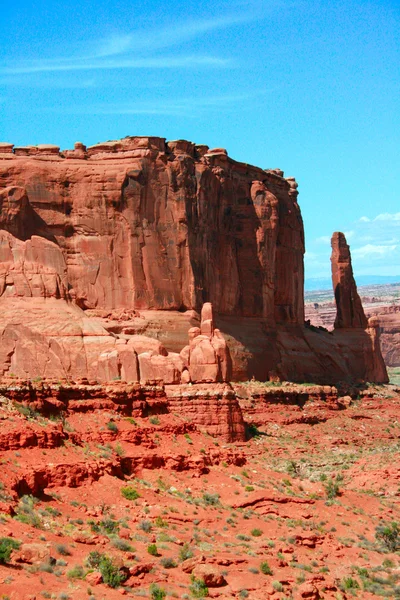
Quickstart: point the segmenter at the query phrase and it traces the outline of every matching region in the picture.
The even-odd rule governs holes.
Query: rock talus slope
[[[160,374],[169,383],[224,380],[230,376],[231,364],[224,359],[226,341],[231,348],[233,379],[285,379],[323,381],[383,378],[370,368],[379,349],[366,329],[353,322],[345,335],[331,335],[304,327],[303,270],[304,234],[295,179],[283,177],[283,171],[262,169],[232,160],[223,149],[211,149],[182,140],[170,142],[154,137],[129,137],[87,148],[78,142],[74,149],[61,152],[55,145],[13,148],[11,144],[0,145],[0,369],[4,374],[64,378],[90,377],[102,381],[121,377],[136,380],[144,373],[149,380]],[[162,338],[166,350],[155,352],[151,342],[138,353],[130,337],[144,334],[151,338]],[[213,303],[216,323],[200,324],[199,312],[204,303]],[[183,352],[189,328],[190,344]]]

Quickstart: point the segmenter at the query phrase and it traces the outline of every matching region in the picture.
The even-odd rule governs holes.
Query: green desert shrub
[[[63,544],[57,544],[56,546],[56,550],[59,554],[63,556],[67,556],[71,555],[71,552],[67,546]]]
[[[152,523],[148,520],[143,520],[138,524],[138,528],[147,533],[150,533],[152,530]]]
[[[88,567],[91,568],[97,569],[100,563],[100,561],[103,555],[100,552],[96,551],[92,551],[88,556],[85,562]]]
[[[158,552],[157,545],[154,543],[148,545],[147,550],[148,553],[153,556],[158,556],[159,553]]]
[[[107,426],[108,430],[114,433],[116,433],[118,432],[118,428],[117,424],[113,421],[109,421],[106,426]]]
[[[67,577],[71,579],[83,579],[85,575],[85,571],[81,565],[77,565],[70,569],[67,573]]]
[[[166,597],[166,593],[165,590],[154,583],[150,587],[151,600],[162,600]]]
[[[351,577],[346,577],[348,578],[343,578],[340,584],[340,588],[344,591],[350,591],[355,590],[360,588],[360,586],[357,580]]]
[[[124,552],[131,552],[132,550],[132,545],[126,540],[122,539],[118,537],[113,537],[111,541],[114,547]]]
[[[163,557],[160,562],[163,567],[168,569],[173,568],[175,568],[177,565],[174,559],[170,557]]]
[[[339,477],[335,479],[332,478],[326,481],[324,485],[326,496],[328,500],[332,500],[338,496],[339,496],[341,492],[339,483],[341,482],[339,478]]]
[[[255,537],[259,537],[262,536],[263,531],[257,528],[256,528],[251,531],[251,535]]]
[[[188,559],[193,557],[193,552],[188,543],[187,542],[180,548],[179,553],[179,558],[182,562]]]
[[[123,497],[129,500],[134,500],[139,499],[140,495],[135,488],[128,486],[121,488],[121,493]]]
[[[107,585],[112,588],[116,588],[120,586],[126,579],[126,575],[116,566],[110,558],[105,555],[103,555],[100,560],[98,568],[102,576],[103,582]]]
[[[12,538],[6,537],[2,537],[4,538],[0,538],[0,564],[6,564],[10,559],[12,551],[20,547],[20,543]]]
[[[204,580],[197,578],[192,575],[191,580],[192,583],[189,587],[191,594],[194,598],[201,598],[208,597],[209,593],[208,589],[204,581]]]
[[[375,536],[377,540],[381,542],[386,549],[391,552],[395,552],[400,549],[400,528],[398,523],[393,521],[393,522],[380,525],[376,527]]]
[[[44,525],[42,518],[39,513],[35,510],[35,506],[39,501],[38,499],[30,495],[26,495],[21,497],[18,506],[16,510],[16,514],[15,519],[23,523],[27,524],[31,526],[39,529],[43,529]]]
[[[260,566],[260,568],[261,572],[265,575],[271,575],[273,574],[272,570],[267,561],[263,561]]]
[[[203,495],[203,502],[207,505],[211,506],[215,506],[219,504],[220,502],[219,498],[219,494],[216,493],[214,494],[206,492]]]

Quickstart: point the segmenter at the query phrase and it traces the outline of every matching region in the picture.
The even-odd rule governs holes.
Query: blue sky
[[[14,1],[3,5],[0,26],[0,139],[16,145],[54,143],[68,149],[78,140],[88,145],[129,135],[156,135],[170,139],[184,139],[226,148],[233,158],[267,168],[282,168],[287,176],[296,176],[306,235],[306,276],[330,276],[330,234],[336,230],[347,231],[356,274],[400,275],[400,4],[398,0],[311,0],[187,1],[183,2],[110,0],[68,2],[58,0]]]

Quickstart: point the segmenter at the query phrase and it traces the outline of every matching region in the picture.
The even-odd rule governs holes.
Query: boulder
[[[215,566],[207,564],[198,564],[192,569],[192,574],[197,578],[203,580],[207,587],[221,587],[227,583],[223,575]]]

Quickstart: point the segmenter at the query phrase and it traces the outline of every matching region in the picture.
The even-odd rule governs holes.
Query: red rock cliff
[[[200,309],[204,301],[211,301],[218,314],[262,316],[272,322],[302,323],[304,319],[303,298],[303,229],[294,179],[285,180],[281,172],[267,171],[233,161],[224,150],[213,150],[184,141],[166,143],[164,139],[129,137],[119,141],[100,144],[86,150],[79,143],[75,150],[61,153],[53,146],[17,148],[12,153],[3,145],[0,163],[1,192],[0,201],[1,293],[11,296],[45,296],[64,297],[67,293],[83,308]]]
[[[303,275],[304,236],[295,179],[283,177],[283,171],[262,169],[229,159],[225,150],[151,137],[129,137],[87,148],[78,142],[74,149],[61,152],[57,146],[17,147],[0,143],[0,373],[4,376],[37,377],[76,380],[84,377],[102,382],[117,379],[129,381],[162,379],[164,383],[224,381],[256,378],[263,381],[272,378],[329,383],[348,380],[384,381],[384,370],[377,368],[378,340],[376,327],[370,336],[366,331],[349,276],[345,247],[338,244],[338,282],[347,293],[340,297],[342,327],[331,334],[304,326]]]

